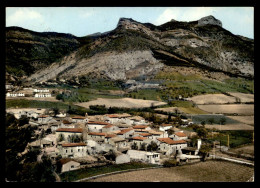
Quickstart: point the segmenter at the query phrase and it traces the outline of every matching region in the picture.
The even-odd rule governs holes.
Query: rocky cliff
[[[61,55],[60,58],[52,62],[47,68],[37,71],[28,78],[27,81],[38,82],[45,81],[58,78],[69,79],[74,76],[85,75],[91,75],[95,77],[105,77],[113,80],[122,79],[122,80],[148,76],[152,76],[165,65],[172,66],[179,66],[194,67],[241,76],[254,78],[254,41],[241,36],[237,36],[226,30],[222,26],[221,22],[212,16],[208,16],[192,22],[179,22],[174,20],[158,26],[148,23],[141,23],[132,19],[126,18],[121,18],[114,30],[108,32],[95,34],[80,38],[72,37],[69,42],[75,45],[71,48],[66,55]],[[57,43],[56,47],[61,47]]]

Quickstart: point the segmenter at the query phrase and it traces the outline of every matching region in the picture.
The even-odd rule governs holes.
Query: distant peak
[[[203,17],[202,18],[198,20],[198,25],[202,26],[203,25],[217,25],[221,27],[222,27],[222,22],[214,17],[215,16],[210,15],[209,16]]]

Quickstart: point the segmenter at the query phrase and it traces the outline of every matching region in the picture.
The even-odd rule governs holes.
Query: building
[[[136,144],[137,148],[140,149],[142,144],[144,143],[144,139],[145,140],[148,138],[137,136],[135,137],[133,137],[132,140],[132,145],[135,144]]]
[[[141,132],[139,133],[145,132],[147,132],[152,129],[148,126],[146,125],[136,125],[134,126],[133,127],[134,131],[137,132]]]
[[[125,148],[129,146],[127,141],[125,139],[115,136],[117,137],[113,137],[108,140],[108,144],[110,144],[114,146],[118,149],[120,149]]]
[[[150,131],[149,129],[149,134],[150,132],[151,136],[147,137],[155,141],[157,141],[157,138],[168,138],[168,133],[167,132],[157,131],[151,129]]]
[[[108,125],[112,125],[109,123],[97,121],[90,121],[88,122],[87,123],[87,124],[89,132],[102,132],[102,128]]]
[[[77,135],[79,138],[83,137],[83,129],[79,128],[58,128],[56,131],[55,136],[56,134],[56,139],[60,141],[62,141],[59,139],[63,138],[64,141],[70,142],[70,140],[73,135]]]
[[[61,171],[61,173],[70,171],[79,169],[80,167],[80,163],[77,162],[69,158],[63,158],[65,159],[61,159],[60,162],[62,166]]]
[[[63,157],[61,158],[72,158],[83,157],[87,156],[87,145],[84,143],[63,143],[63,145],[62,143],[60,147],[59,145],[59,152],[60,150],[59,154]]]
[[[36,93],[49,93],[50,92],[49,89],[41,88],[43,89],[34,89],[33,91]]]
[[[39,94],[37,93],[33,96],[36,98],[44,98],[51,97],[51,94],[49,93],[41,93]]]
[[[87,117],[79,116],[73,116],[75,117],[71,117],[73,123],[87,123],[88,121]]]
[[[116,124],[121,123],[129,125],[132,125],[130,119],[127,118],[131,117],[131,115],[126,113],[122,113],[124,114],[110,114],[106,115],[105,120],[106,121],[112,124]]]
[[[159,148],[158,146],[159,151],[160,151],[166,155],[169,155],[178,153],[178,150],[180,150],[186,147],[187,147],[187,142],[184,140],[177,140],[175,141],[170,138],[157,138],[157,145],[159,145]]]
[[[170,136],[170,138],[172,138],[174,140],[187,140],[188,138],[188,137],[185,133],[181,132],[177,132]]]
[[[118,134],[117,132],[117,136],[125,139],[126,138],[131,138],[132,137],[134,133],[134,129],[130,128],[129,129],[125,129],[121,130]]]
[[[108,132],[113,132],[121,129],[118,128],[120,127],[115,126],[115,125],[110,124],[105,126],[104,126],[101,131],[101,132],[110,133]]]
[[[172,125],[170,124],[161,124],[159,128],[160,131],[166,131],[172,128]]]
[[[127,153],[127,155],[129,155],[131,161],[138,161],[154,164],[160,164],[160,154],[155,152],[150,152],[135,150],[128,150]]]
[[[89,132],[87,136],[87,139],[93,140],[97,142],[97,143],[101,143],[105,142],[105,139],[106,133],[96,132]]]
[[[43,115],[39,115],[38,118],[38,123],[44,124],[48,123],[52,123],[57,122],[57,121],[53,119],[53,118],[48,115],[41,114]]]
[[[10,92],[6,93],[6,96],[9,97],[25,97],[25,94],[23,93],[8,93]]]

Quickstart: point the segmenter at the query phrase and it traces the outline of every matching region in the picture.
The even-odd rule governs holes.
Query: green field
[[[130,169],[136,169],[141,168],[154,167],[158,165],[147,164],[136,162],[130,162],[130,163],[111,165],[109,165],[98,167],[87,168],[73,171],[62,173],[60,176],[62,181],[65,182],[69,182],[82,179],[84,178],[91,177],[96,175],[108,173],[118,171]]]

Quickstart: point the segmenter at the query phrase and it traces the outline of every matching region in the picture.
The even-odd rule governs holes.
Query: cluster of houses
[[[162,164],[162,158],[179,155],[183,155],[184,149],[189,154],[195,151],[198,153],[199,148],[192,148],[188,146],[190,134],[177,128],[170,124],[164,124],[160,125],[159,129],[155,129],[151,128],[151,122],[148,122],[143,118],[139,116],[132,116],[129,114],[110,114],[95,116],[74,116],[70,117],[66,114],[59,113],[54,117],[36,110],[31,110],[25,111],[16,111],[15,117],[20,118],[22,114],[32,119],[28,122],[33,126],[37,126],[38,128],[35,133],[40,135],[43,130],[46,133],[44,137],[28,144],[28,146],[41,148],[42,151],[54,159],[59,156],[61,156],[63,161],[67,161],[64,165],[64,169],[71,170],[80,168],[76,159],[91,156],[103,155],[110,151],[114,151],[118,154],[114,162],[118,164],[132,161],[139,161],[156,164]],[[147,148],[153,144],[157,144],[157,148],[155,151],[149,150]],[[170,135],[168,133],[168,129],[173,129],[174,133]]]
[[[6,84],[6,88],[7,94],[6,92],[6,97],[28,97],[43,98],[52,97],[52,96],[49,89],[43,88],[38,89],[28,88],[24,88],[21,90],[17,89],[13,89],[15,88],[14,86],[10,84]]]

